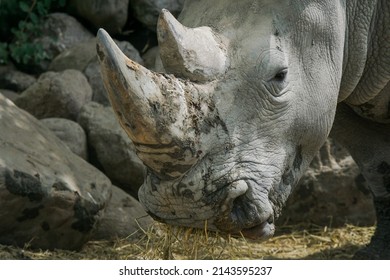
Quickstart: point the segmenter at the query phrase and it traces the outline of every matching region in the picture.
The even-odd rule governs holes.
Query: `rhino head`
[[[275,228],[274,223],[293,188],[330,131],[336,110],[342,70],[344,33],[339,31],[344,19],[339,1],[205,1],[187,1],[178,22],[168,11],[162,11],[158,24],[158,35],[163,73],[153,72],[130,60],[123,54],[104,30],[99,30],[97,48],[103,79],[112,105],[121,125],[133,142],[140,158],[148,168],[148,174],[139,192],[140,201],[154,218],[170,224],[202,228],[207,224],[208,229],[243,235],[255,239],[267,239],[273,235]]]

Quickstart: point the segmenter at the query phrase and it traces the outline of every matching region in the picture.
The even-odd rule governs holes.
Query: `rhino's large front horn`
[[[171,75],[155,73],[132,61],[125,56],[105,31],[100,29],[98,33],[97,51],[101,66],[102,77],[110,100],[121,125],[134,143],[141,160],[159,176],[166,178],[174,178],[180,176],[196,162],[200,153],[201,145],[199,140],[203,116],[210,117],[213,113],[208,111],[213,107],[206,91],[211,86],[199,85],[178,79]]]
[[[167,10],[163,10],[160,15],[158,22],[157,31],[161,58],[166,71],[180,77],[187,78],[193,81],[208,81],[225,72],[228,65],[224,41],[208,27],[187,28],[180,23]]]

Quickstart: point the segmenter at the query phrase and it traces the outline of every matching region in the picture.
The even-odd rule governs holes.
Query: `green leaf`
[[[43,0],[43,3],[46,9],[50,9],[51,3],[54,1],[50,0]]]
[[[35,26],[32,22],[26,22],[25,27],[25,28],[27,31],[31,31],[34,30]]]
[[[30,17],[32,23],[35,25],[39,24],[40,21],[38,16],[34,13],[30,13],[29,17]]]
[[[42,46],[36,43],[33,43],[33,39],[40,35],[40,31],[42,27],[43,20],[49,13],[58,11],[60,7],[65,7],[67,2],[66,0],[0,0],[0,35],[7,39],[10,43],[7,45],[0,43],[0,63],[4,62],[8,58],[12,58],[16,63],[21,64],[38,63],[44,59],[48,59],[49,55],[45,51]]]
[[[59,5],[60,7],[64,7],[66,4],[66,0],[59,0]]]
[[[20,21],[18,25],[19,30],[23,30],[25,28],[26,24],[26,22],[24,21]]]
[[[19,7],[23,12],[28,13],[30,10],[30,6],[25,2],[20,2],[19,5]]]
[[[37,11],[40,16],[43,16],[47,15],[47,11],[48,12],[45,6],[44,7],[44,3],[40,2],[37,2],[36,7]]]
[[[8,44],[6,43],[1,43],[0,41],[0,64],[4,64],[8,62]]]

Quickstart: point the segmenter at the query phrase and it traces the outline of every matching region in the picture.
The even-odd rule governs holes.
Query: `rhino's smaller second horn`
[[[205,82],[213,79],[217,76],[224,73],[227,67],[227,58],[225,48],[225,44],[221,38],[213,32],[211,28],[207,27],[188,28],[184,26],[167,10],[163,10],[159,16],[157,31],[161,58],[164,67],[167,72],[183,78],[187,78],[193,81]]]

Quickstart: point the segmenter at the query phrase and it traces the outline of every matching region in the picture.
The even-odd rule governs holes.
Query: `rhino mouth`
[[[249,186],[246,192],[235,199],[229,215],[225,225],[230,225],[230,229],[225,230],[235,236],[242,236],[251,240],[262,241],[269,239],[274,235],[275,230],[273,210],[268,198],[264,193],[264,197],[255,199],[252,194],[254,185],[249,182],[244,182]],[[220,223],[218,223],[219,229],[224,230],[224,226]]]
[[[238,221],[231,217],[236,215],[234,208],[231,213],[227,219],[223,218],[224,222],[218,222],[210,225],[205,229],[209,230],[222,232],[238,238],[243,237],[250,240],[257,241],[264,241],[272,238],[275,232],[274,216],[270,215],[266,221],[262,222],[253,223],[246,220],[242,220]],[[148,214],[154,219],[161,222],[180,226],[191,227],[195,227],[202,228],[202,224],[204,226],[203,219],[201,222],[203,223],[198,224],[196,220],[192,218],[186,221],[174,219],[167,219],[162,215],[156,214],[152,212],[148,211]],[[237,222],[242,225],[237,225]]]
[[[190,185],[190,183],[181,181],[181,185],[176,185],[170,181],[160,181],[150,173],[148,179],[140,190],[139,197],[141,202],[146,208],[148,212],[155,220],[169,224],[187,227],[200,228],[229,234],[234,237],[243,237],[257,241],[263,241],[272,237],[275,231],[274,220],[274,212],[265,192],[262,197],[253,198],[252,184],[243,180],[236,180],[218,187],[211,182],[207,187],[194,186],[192,190],[184,186],[186,183]],[[213,192],[206,192],[206,188],[213,189]]]
[[[250,228],[244,229],[241,232],[244,237],[248,239],[255,240],[262,240],[262,241],[266,240],[270,238],[274,235],[275,231],[275,226],[271,217],[270,220],[262,223],[259,225]]]

